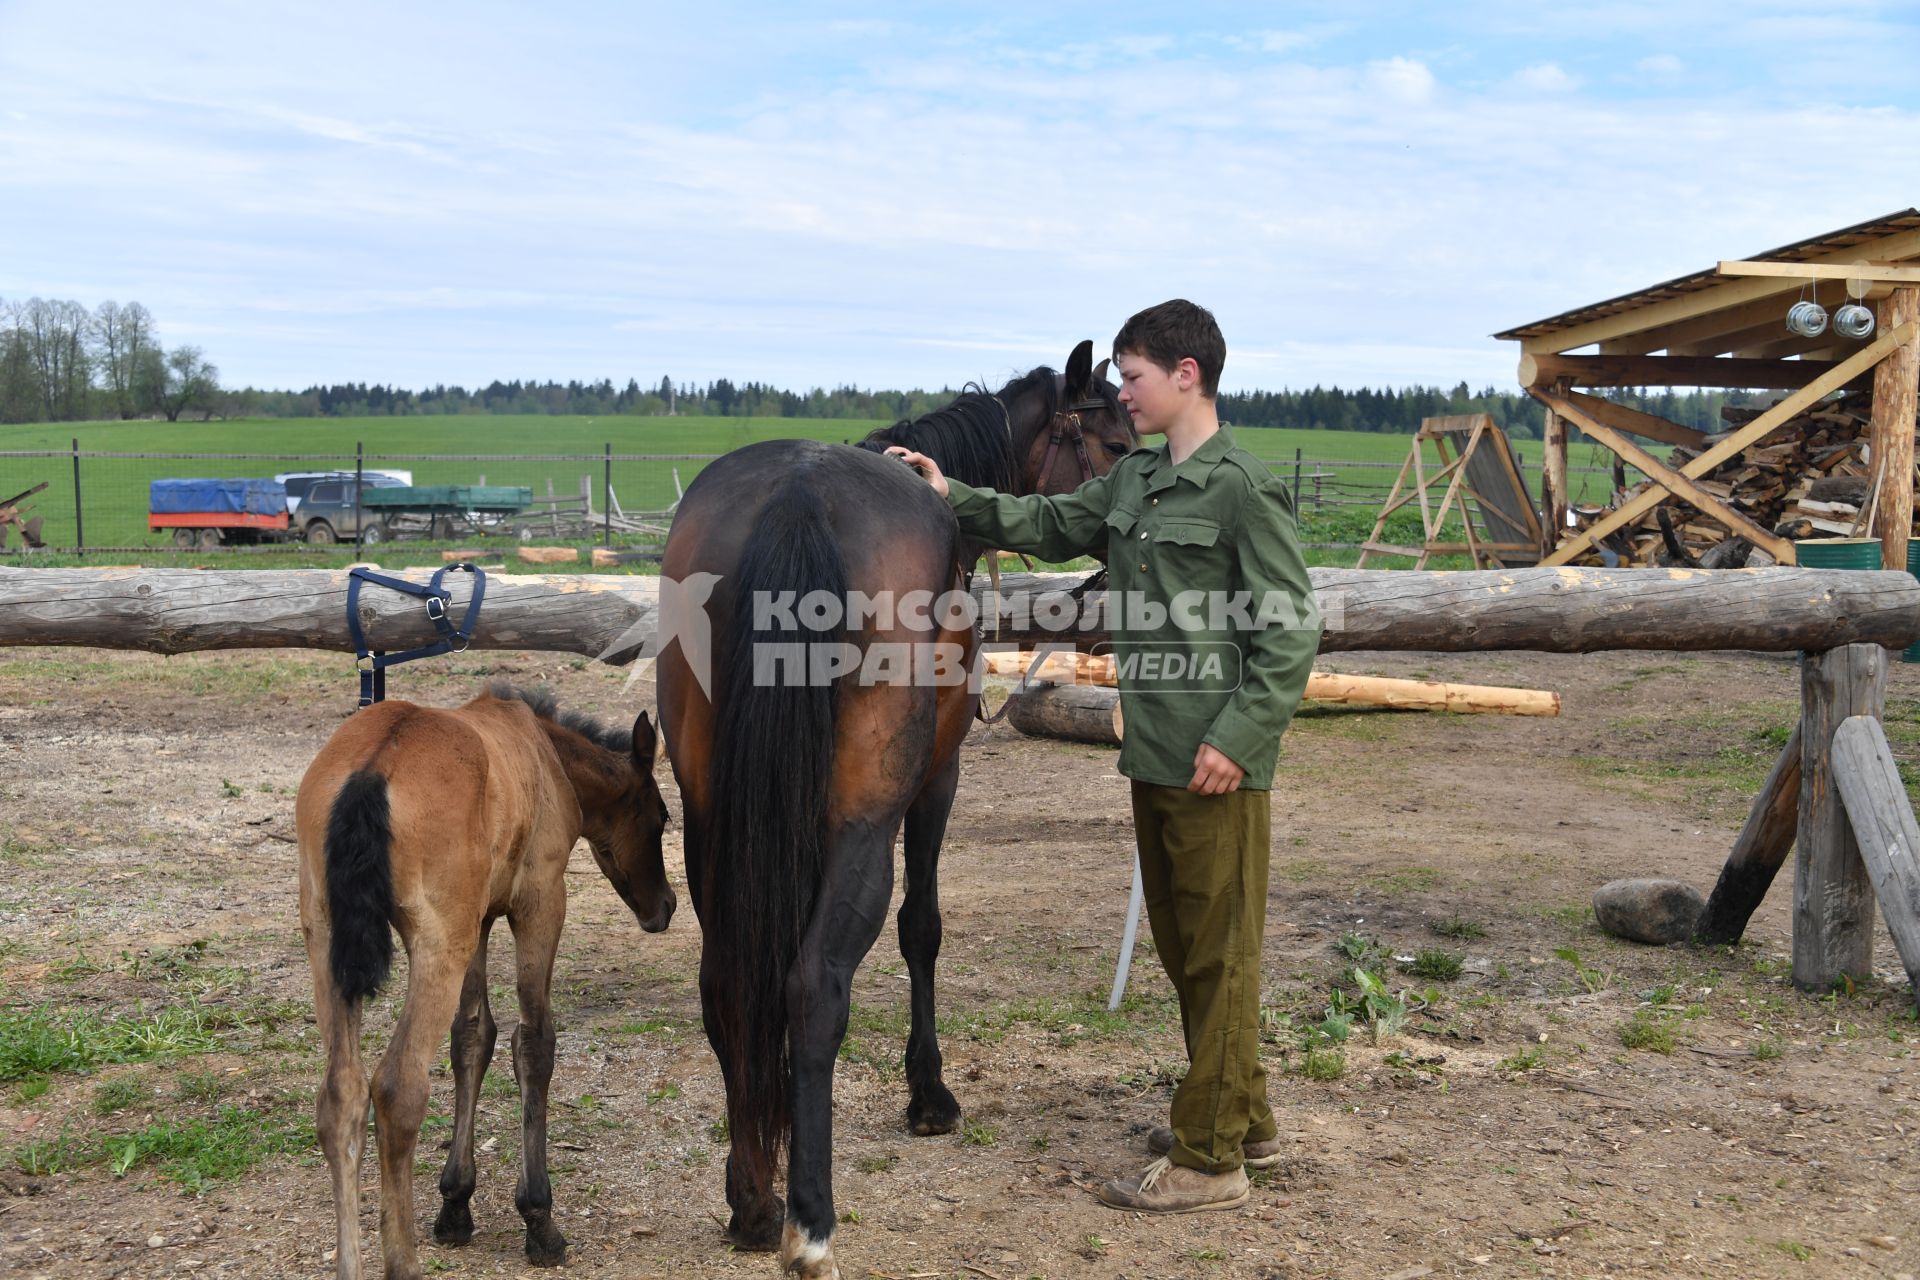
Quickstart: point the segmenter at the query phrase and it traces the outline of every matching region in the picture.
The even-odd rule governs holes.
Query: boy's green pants
[[[1243,790],[1207,797],[1178,788],[1133,781],[1132,799],[1145,903],[1157,952],[1178,994],[1190,1066],[1171,1103],[1172,1162],[1213,1174],[1241,1167],[1243,1143],[1270,1140],[1278,1131],[1268,1104],[1259,1051],[1261,972],[1270,847],[1270,792]]]

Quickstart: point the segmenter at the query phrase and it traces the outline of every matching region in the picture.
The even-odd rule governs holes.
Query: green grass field
[[[168,537],[146,529],[147,487],[152,479],[185,476],[239,477],[351,466],[356,445],[363,447],[370,467],[385,464],[410,469],[417,484],[478,483],[527,485],[537,494],[578,495],[583,476],[590,478],[597,510],[608,445],[618,455],[717,455],[760,440],[797,437],[828,441],[855,441],[880,423],[846,420],[475,415],[458,417],[272,420],[180,424],[114,422],[0,427],[0,452],[65,451],[76,438],[83,453],[244,454],[256,457],[191,460],[145,457],[81,459],[85,543],[91,547],[166,546]],[[1240,442],[1290,478],[1296,449],[1302,450],[1309,478],[1315,470],[1343,485],[1376,485],[1384,495],[1408,449],[1408,436],[1266,428],[1238,428]],[[44,480],[50,487],[31,502],[45,521],[43,536],[56,547],[75,543],[72,462],[64,457],[0,457],[0,498]],[[611,483],[624,511],[662,511],[675,500],[675,471],[684,486],[706,465],[702,457],[614,461]],[[1324,513],[1326,529],[1316,533],[1314,513],[1302,512],[1309,541],[1351,541],[1357,508]],[[1530,471],[1537,470],[1540,448],[1536,441],[1517,445]],[[1598,449],[1576,445],[1572,465],[1595,465]],[[1604,476],[1579,476],[1591,498],[1605,492]],[[512,461],[474,455],[545,455],[548,460]],[[249,562],[291,563],[280,556],[253,556]],[[319,563],[332,563],[340,553],[322,553]]]

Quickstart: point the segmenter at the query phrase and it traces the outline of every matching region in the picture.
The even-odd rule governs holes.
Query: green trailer
[[[361,543],[377,543],[390,538],[411,536],[447,539],[466,535],[512,531],[514,518],[533,503],[533,489],[523,486],[453,485],[362,487],[357,510],[352,503],[350,476],[346,481],[316,484],[300,506],[297,521],[307,542],[351,541],[357,524]]]

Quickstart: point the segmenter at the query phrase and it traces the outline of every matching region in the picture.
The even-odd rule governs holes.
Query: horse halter
[[[1071,439],[1081,473],[1080,484],[1095,479],[1095,472],[1087,447],[1081,415],[1086,412],[1107,408],[1106,402],[1096,396],[1075,402],[1055,412],[1048,424],[1049,442],[1037,479],[1041,485],[1050,477],[1056,457],[1062,444]]]

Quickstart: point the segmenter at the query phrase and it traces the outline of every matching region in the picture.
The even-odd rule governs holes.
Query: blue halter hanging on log
[[[358,567],[350,569],[346,607],[349,628],[355,647],[360,680],[358,708],[364,708],[385,699],[385,668],[417,659],[464,651],[473,636],[486,590],[485,572],[472,562],[459,562],[439,568],[425,586]],[[362,583],[371,583],[425,599],[427,616],[442,637],[438,642],[394,654],[373,650],[366,639],[357,610]],[[474,587],[466,609],[457,627],[450,619],[451,593],[442,586],[444,575],[455,570],[473,574]]]

